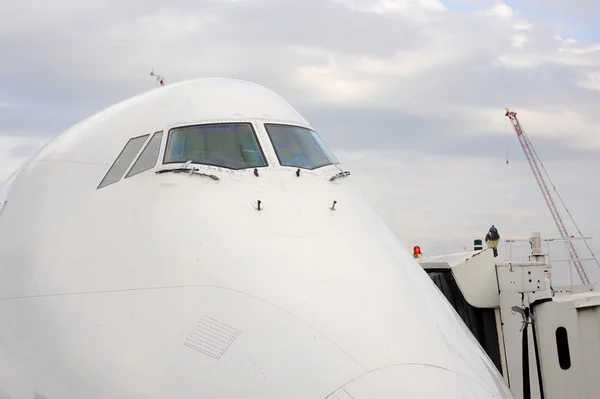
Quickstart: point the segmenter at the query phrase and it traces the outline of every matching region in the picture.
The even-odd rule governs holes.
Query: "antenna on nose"
[[[156,77],[156,79],[157,83],[161,86],[163,86],[165,85],[164,80],[164,78],[154,72],[153,68],[151,72],[150,71],[150,76]]]

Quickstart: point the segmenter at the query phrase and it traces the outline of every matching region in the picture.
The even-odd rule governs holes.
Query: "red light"
[[[413,256],[416,258],[420,256],[421,256],[421,250],[419,246],[415,246],[413,249]]]

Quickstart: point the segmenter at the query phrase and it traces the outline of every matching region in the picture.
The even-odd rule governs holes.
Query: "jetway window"
[[[297,126],[274,124],[264,124],[281,165],[309,169],[314,169],[328,165],[340,163],[320,138],[317,133],[310,129]]]
[[[163,163],[184,163],[188,161],[198,164],[217,166],[235,170],[268,166],[251,123],[223,123],[221,124],[208,124],[179,127],[171,129],[168,136]]]
[[[143,150],[131,169],[127,174],[126,178],[130,177],[155,167],[158,160],[160,147],[163,133],[162,132],[156,132],[152,137],[149,142]]]
[[[558,327],[555,332],[559,364],[563,370],[568,370],[571,366],[570,352],[569,347],[567,330],[563,327]]]
[[[105,176],[97,188],[101,188],[119,181],[146,141],[150,134],[145,135],[136,137],[129,140],[110,168]]]

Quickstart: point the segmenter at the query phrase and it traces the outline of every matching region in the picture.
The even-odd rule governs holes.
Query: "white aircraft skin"
[[[337,164],[311,170],[280,166],[263,123],[279,123],[310,128],[310,124],[283,99],[261,86],[230,79],[200,79],[166,85],[118,104],[78,124],[57,137],[24,164],[0,190],[0,358],[0,398],[94,399],[181,398],[373,399],[378,398],[513,398],[496,368],[428,276],[352,186],[352,176],[328,180],[345,168]],[[239,170],[194,164],[201,172],[219,177],[219,181],[197,173],[154,173],[180,164],[162,164],[168,132],[175,126],[249,121],[255,131],[269,166]],[[163,131],[159,158],[154,168],[98,189],[99,184],[129,139]]]

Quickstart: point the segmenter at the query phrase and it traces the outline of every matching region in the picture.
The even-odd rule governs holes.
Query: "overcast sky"
[[[482,238],[493,222],[504,238],[527,237],[533,230],[552,237],[559,235],[503,109],[514,108],[565,203],[584,234],[598,237],[589,244],[600,256],[600,212],[600,111],[600,3],[596,0],[532,0],[524,1],[468,0],[182,0],[166,2],[153,0],[101,0],[94,2],[73,1],[0,0],[0,181],[4,180],[28,155],[69,126],[111,104],[155,86],[149,73],[152,68],[166,77],[166,83],[196,77],[223,76],[255,81],[281,94],[307,118],[353,174],[365,194],[407,247],[419,244],[426,255],[461,250],[462,244],[471,247],[473,238]],[[600,279],[599,269],[591,263],[589,273],[593,280]],[[569,223],[571,234],[578,234]]]

